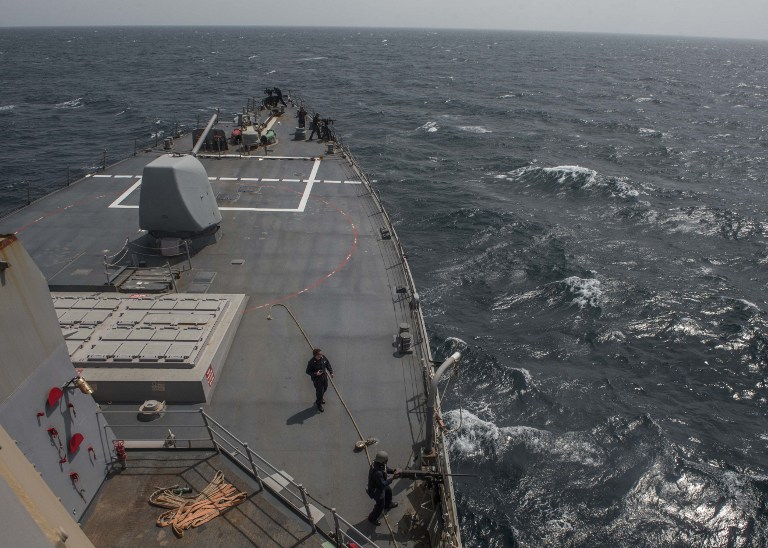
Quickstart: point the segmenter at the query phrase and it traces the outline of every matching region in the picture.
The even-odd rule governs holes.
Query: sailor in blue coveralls
[[[327,372],[333,377],[333,369],[328,359],[323,355],[321,350],[317,348],[313,350],[313,356],[307,364],[306,372],[311,378],[315,388],[316,394],[316,406],[319,411],[323,413],[324,395],[328,387],[328,381]]]
[[[397,469],[392,469],[387,466],[388,458],[388,454],[384,451],[378,451],[369,470],[367,493],[375,501],[375,505],[368,517],[368,521],[376,525],[380,525],[379,519],[384,509],[389,509],[397,507],[398,503],[392,501],[392,491],[390,485],[394,479],[398,478],[399,472]],[[388,477],[389,473],[393,476]]]

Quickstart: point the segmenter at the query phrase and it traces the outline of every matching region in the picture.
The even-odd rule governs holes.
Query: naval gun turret
[[[163,250],[174,247],[174,241],[180,245],[182,240],[194,240],[197,245],[207,245],[216,241],[220,222],[222,218],[204,166],[198,159],[192,156],[163,155],[144,167],[139,202],[139,226],[157,240]]]

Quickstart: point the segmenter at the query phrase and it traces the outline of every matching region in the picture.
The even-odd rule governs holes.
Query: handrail
[[[433,359],[426,328],[410,266],[400,239],[378,193],[371,184],[367,176],[350,150],[341,142],[340,138],[336,136],[337,141],[343,153],[376,203],[389,231],[401,260],[411,298],[416,300],[416,306],[411,306],[411,314],[417,325],[421,339],[421,345],[426,355],[426,360],[424,364],[425,388],[429,390],[431,385],[435,383],[435,371],[431,366]],[[448,482],[447,487],[438,489],[443,510],[444,525],[447,538],[440,538],[440,546],[449,546],[460,545],[459,532],[453,528],[452,524],[458,524],[458,519],[453,491],[452,479],[447,477]],[[436,443],[441,449],[436,453],[442,457],[435,461],[442,472],[450,473],[450,466],[447,456],[442,435],[437,433],[434,440],[426,439],[425,443],[428,448],[433,448]],[[432,393],[432,397],[440,400],[439,393],[435,387]],[[434,406],[426,412],[433,413]],[[428,417],[428,421],[434,420],[434,417]]]
[[[201,422],[196,424],[151,424],[142,422],[126,424],[107,424],[106,419],[104,428],[110,428],[116,437],[124,441],[166,441],[170,443],[166,446],[169,450],[177,449],[179,442],[208,441],[216,451],[224,454],[231,459],[246,473],[258,482],[260,488],[268,490],[273,496],[297,514],[312,527],[313,531],[329,537],[329,533],[323,531],[318,528],[312,515],[308,499],[318,500],[310,496],[302,484],[296,482],[257,453],[200,407],[198,410],[163,410],[162,414],[194,414],[200,417]],[[118,435],[120,428],[140,429],[151,428],[159,428],[170,432],[170,427],[206,429],[208,436],[204,438],[181,438],[173,436],[171,445],[169,437],[149,439],[124,438]],[[335,529],[335,534],[364,546],[378,547],[375,543],[332,509]],[[100,409],[96,413],[103,416],[110,414],[129,414],[136,415],[136,411]],[[276,489],[264,480],[268,477],[280,476],[282,489]],[[339,522],[345,524],[352,533],[339,529]],[[326,509],[330,507],[321,503]]]
[[[66,176],[56,180],[45,179],[46,187],[34,189],[43,191],[31,196],[29,181],[21,180],[19,188],[15,191],[23,198],[18,200],[18,204],[0,210],[0,219],[5,217],[43,198],[67,187],[91,174],[101,171],[106,167],[110,167],[126,159],[137,155],[139,150],[149,150],[158,148],[157,137],[161,130],[155,130],[151,138],[145,140],[133,139],[131,148],[121,147],[121,152],[112,152],[112,156],[108,159],[104,148],[100,149],[98,155],[94,154],[92,161],[83,161],[84,164],[98,167],[74,170],[69,166],[65,168]],[[176,124],[172,130],[174,138],[178,138],[187,133]],[[182,127],[195,127],[193,122],[189,124],[182,124]],[[9,191],[4,189],[4,194],[8,195]]]

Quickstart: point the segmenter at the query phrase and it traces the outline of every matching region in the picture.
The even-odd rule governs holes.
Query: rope
[[[353,416],[351,411],[342,397],[340,392],[334,382],[332,377],[328,374],[328,378],[337,396],[341,402],[349,417],[359,437],[360,441],[365,442],[366,440]],[[271,319],[271,309],[275,306],[280,306],[287,311],[301,332],[310,349],[313,350],[314,348],[308,336],[299,322],[287,306],[281,303],[275,303],[269,307],[267,319]],[[386,512],[383,516],[392,537],[392,541],[396,547],[399,546],[396,540],[394,531],[389,521]],[[365,454],[370,468],[372,464],[372,460],[368,451],[368,446],[364,445]]]
[[[161,488],[152,493],[149,499],[150,504],[171,510],[162,513],[156,520],[157,526],[164,527],[171,525],[176,536],[182,538],[186,529],[197,527],[224,513],[227,509],[238,505],[245,501],[247,497],[246,492],[238,492],[234,486],[224,481],[223,473],[219,470],[207,487],[195,497],[186,497],[178,495],[175,491],[177,487]]]

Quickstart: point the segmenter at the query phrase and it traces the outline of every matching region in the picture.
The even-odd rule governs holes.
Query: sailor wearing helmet
[[[390,485],[399,475],[399,470],[387,467],[388,455],[385,451],[379,451],[376,455],[374,461],[369,469],[367,493],[375,501],[375,505],[368,517],[368,521],[376,525],[380,525],[379,519],[384,509],[389,509],[397,507],[398,503],[392,501],[392,491]]]

